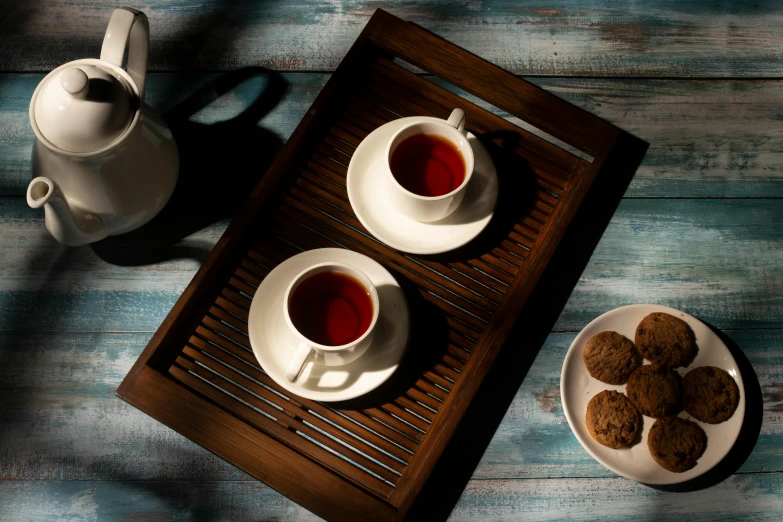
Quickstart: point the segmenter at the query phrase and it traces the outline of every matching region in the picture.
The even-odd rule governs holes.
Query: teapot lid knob
[[[40,132],[40,138],[53,147],[71,153],[90,153],[106,148],[119,139],[131,125],[139,109],[139,100],[129,84],[112,70],[103,68],[98,60],[86,59],[66,64],[54,70],[42,80],[35,92],[31,101],[30,118],[34,128]]]
[[[80,98],[84,98],[87,93],[89,80],[88,76],[83,70],[78,67],[72,67],[63,72],[60,78],[60,83],[63,89],[75,97]]]

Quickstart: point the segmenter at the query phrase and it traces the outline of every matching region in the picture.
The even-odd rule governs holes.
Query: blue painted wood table
[[[181,117],[192,139],[186,160],[214,167],[214,177],[205,180],[221,198],[229,193],[219,188],[226,168],[257,174],[283,144],[377,6],[416,23],[648,141],[650,149],[552,331],[533,362],[450,516],[455,520],[588,519],[780,519],[783,508],[783,62],[783,8],[778,1],[652,0],[642,3],[595,0],[420,2],[287,0],[247,2],[153,0],[127,3],[147,12],[152,30],[148,102],[172,118]],[[34,88],[47,71],[66,61],[97,55],[111,8],[98,2],[35,1],[3,3],[0,25],[0,520],[177,520],[312,520],[316,516],[114,397],[115,389],[219,237],[236,207],[233,200],[208,216],[182,215],[183,228],[123,243],[114,249],[61,247],[44,231],[42,214],[27,207],[23,194],[30,177],[31,132],[27,107]],[[759,423],[742,459],[716,484],[686,492],[658,490],[617,477],[590,458],[573,436],[565,420],[559,395],[560,367],[571,340],[588,321],[611,308],[637,302],[661,303],[685,310],[723,331],[749,362]],[[246,109],[268,88],[264,74],[252,76],[221,96],[199,89],[230,71],[254,65],[280,71],[288,88],[280,100],[248,120]],[[240,139],[225,130],[231,125],[245,125]]]

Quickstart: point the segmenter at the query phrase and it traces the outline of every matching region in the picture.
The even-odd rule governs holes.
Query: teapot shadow
[[[100,78],[90,78],[88,82],[88,86],[85,98],[87,100],[100,103],[113,103],[118,96],[116,91],[123,89],[116,84]],[[138,107],[138,98],[131,98],[131,105],[128,111],[135,111]]]
[[[259,67],[246,67],[211,80],[180,104],[162,115],[171,130],[179,150],[180,170],[176,188],[165,208],[153,219],[142,227],[128,233],[107,238],[90,246],[103,261],[122,266],[142,266],[176,258],[193,258],[202,264],[213,246],[210,241],[185,240],[192,234],[234,215],[249,193],[283,146],[283,139],[257,123],[281,101],[288,89],[288,84],[279,73]],[[267,77],[266,87],[242,113],[230,119],[216,123],[208,124],[192,121],[191,117],[217,99],[251,78],[262,75]]]

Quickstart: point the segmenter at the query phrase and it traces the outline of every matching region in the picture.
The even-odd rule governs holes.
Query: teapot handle
[[[126,46],[128,44],[128,54],[127,71],[131,78],[135,82],[139,92],[140,99],[144,100],[149,38],[149,24],[146,15],[140,11],[131,8],[123,7],[114,10],[104,37],[100,56],[100,60],[109,62],[121,68]]]

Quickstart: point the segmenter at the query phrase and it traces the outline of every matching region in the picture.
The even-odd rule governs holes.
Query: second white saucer
[[[491,221],[498,196],[498,181],[495,167],[486,149],[473,134],[468,134],[468,140],[473,150],[475,161],[474,172],[463,201],[454,213],[439,221],[427,223],[418,222],[399,213],[391,205],[385,195],[392,187],[385,171],[384,158],[387,143],[398,129],[407,124],[419,121],[438,120],[435,118],[421,116],[404,118],[387,123],[374,131],[363,140],[352,156],[347,173],[347,190],[350,202],[358,219],[372,235],[387,245],[400,251],[416,254],[438,254],[459,248],[477,237]]]
[[[388,380],[398,367],[407,347],[410,320],[405,296],[396,280],[382,265],[362,254],[342,249],[325,248],[303,252],[288,259],[272,270],[264,279],[254,295],[249,312],[248,333],[252,350],[262,368],[282,388],[301,397],[325,402],[349,400],[369,392]],[[286,325],[283,310],[283,299],[288,285],[303,270],[319,262],[336,262],[348,264],[364,272],[377,288],[380,305],[379,316],[373,341],[365,353],[356,360],[343,366],[326,366],[318,355],[307,363],[299,379],[292,383],[285,378],[285,371],[299,341],[294,336]]]

